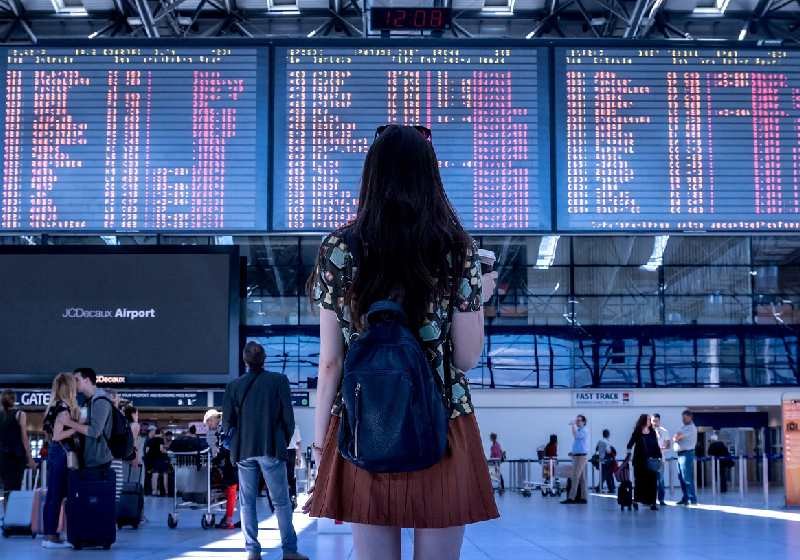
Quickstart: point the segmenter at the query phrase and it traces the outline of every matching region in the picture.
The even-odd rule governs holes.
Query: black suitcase
[[[134,529],[138,529],[143,517],[144,501],[144,490],[142,485],[138,482],[125,482],[122,486],[119,501],[117,505],[116,518],[117,528],[120,529],[126,526],[130,526]]]
[[[624,480],[619,483],[618,490],[617,501],[623,511],[627,508],[630,510],[634,507],[633,496],[633,486],[630,480]]]
[[[67,536],[68,541],[76,549],[99,547],[109,549],[116,539],[116,474],[111,468],[101,470],[95,469],[69,470],[68,493],[66,502]]]
[[[569,496],[571,491],[572,485],[572,477],[568,477],[567,480],[565,490],[567,496]],[[583,496],[582,489],[579,485],[578,491],[577,489],[575,500],[587,500],[586,496]]]

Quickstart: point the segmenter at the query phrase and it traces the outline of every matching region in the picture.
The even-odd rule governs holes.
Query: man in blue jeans
[[[288,379],[284,375],[264,371],[265,353],[263,346],[249,341],[243,352],[243,358],[248,370],[247,374],[228,384],[225,394],[223,413],[223,424],[226,432],[233,427],[234,432],[230,446],[231,460],[238,465],[240,511],[244,537],[249,560],[259,560],[261,556],[261,546],[258,540],[258,518],[256,505],[259,491],[260,473],[264,478],[275,510],[281,537],[284,560],[308,560],[307,556],[297,553],[297,536],[292,523],[293,508],[290,501],[286,468],[287,446],[294,431],[295,426]]]
[[[677,505],[697,505],[697,499],[694,480],[695,449],[697,442],[697,429],[693,421],[693,413],[689,410],[684,410],[682,414],[683,424],[672,438],[677,443],[678,465],[679,478],[683,494],[682,500]]]
[[[671,468],[672,450],[672,440],[668,431],[661,423],[661,417],[659,413],[654,413],[651,418],[651,423],[656,433],[658,444],[662,454],[663,466],[661,470],[657,473],[657,498],[660,505],[665,507],[665,472],[669,472]]]

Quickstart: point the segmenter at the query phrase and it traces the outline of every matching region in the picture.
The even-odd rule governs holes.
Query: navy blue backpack
[[[446,452],[449,414],[448,391],[443,391],[422,347],[407,325],[407,320],[402,306],[390,300],[381,300],[371,305],[366,317],[366,331],[351,342],[345,360],[341,392],[344,406],[340,425],[338,447],[343,458],[361,468],[374,473],[410,472],[427,468],[439,462]]]

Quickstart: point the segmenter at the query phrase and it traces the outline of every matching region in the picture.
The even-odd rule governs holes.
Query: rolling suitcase
[[[31,531],[34,536],[44,535],[44,508],[48,490],[39,488],[34,491],[34,495],[31,525]],[[65,528],[65,521],[64,502],[62,502],[60,510],[59,520],[57,530],[59,534],[63,533]]]
[[[571,491],[572,485],[572,478],[568,476],[565,491],[568,497]],[[581,487],[579,487],[576,493],[575,500],[583,500],[587,499],[586,496],[583,496]]]
[[[617,501],[623,511],[627,508],[630,510],[634,507],[633,496],[633,486],[630,480],[621,481],[618,487]]]
[[[116,476],[112,469],[102,469],[70,470],[69,475],[66,508],[67,540],[76,549],[99,547],[109,549],[116,539],[116,503],[115,498]]]
[[[623,512],[625,509],[632,510],[635,506],[638,510],[638,506],[634,503],[634,492],[633,485],[630,479],[630,468],[628,464],[624,464],[616,471],[615,476],[618,481],[617,502]]]
[[[119,500],[117,504],[116,518],[117,528],[120,529],[126,526],[130,526],[134,529],[138,529],[143,517],[144,501],[144,492],[143,485],[138,481],[131,481],[130,476],[134,469],[130,466],[128,480],[122,484]]]
[[[23,486],[24,490],[16,491],[11,491],[8,497],[2,531],[3,537],[8,537],[14,535],[36,536],[32,533],[32,516],[33,512],[35,488],[38,482],[39,475],[38,469],[31,485],[31,478],[32,474],[31,470],[26,470],[23,481]]]
[[[35,536],[44,534],[43,521],[44,507],[46,499],[47,489],[45,488],[38,488],[33,491],[33,497],[31,519],[31,533]]]

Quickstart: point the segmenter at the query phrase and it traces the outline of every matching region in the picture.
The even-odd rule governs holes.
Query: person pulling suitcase
[[[68,541],[77,549],[92,547],[110,548],[116,539],[116,475],[110,466],[114,459],[129,460],[135,453],[132,434],[123,414],[113,406],[110,395],[96,386],[96,373],[90,368],[77,368],[75,372],[78,389],[88,400],[86,407],[86,424],[65,420],[66,425],[84,436],[83,447],[83,468],[69,472],[68,491],[66,509]]]

